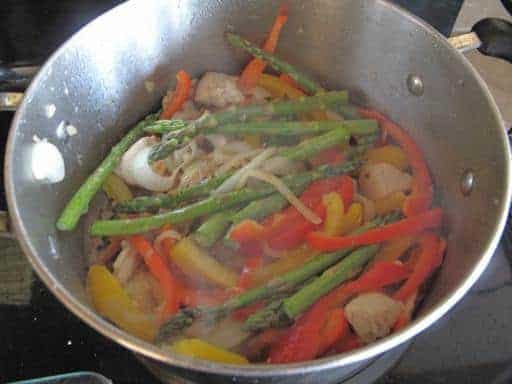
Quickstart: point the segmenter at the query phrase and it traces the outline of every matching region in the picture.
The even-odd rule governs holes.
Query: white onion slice
[[[314,212],[298,199],[288,187],[284,184],[282,180],[271,174],[258,170],[248,170],[247,173],[247,177],[253,177],[266,182],[274,186],[274,188],[286,198],[292,206],[294,206],[301,214],[305,218],[312,223],[317,225],[322,223],[322,219]]]
[[[144,188],[145,189],[156,192],[164,192],[170,190],[175,183],[176,178],[176,174],[165,177],[154,172],[148,162],[149,155],[152,147],[157,141],[151,137],[143,137],[133,144],[123,156],[116,172],[126,183]]]
[[[216,190],[212,192],[212,195],[217,195],[229,192],[237,188],[241,181],[245,176],[247,172],[253,169],[260,167],[267,159],[275,154],[277,148],[267,148],[257,156],[251,160],[248,164],[238,170],[231,176],[220,185]]]
[[[177,231],[173,230],[166,230],[161,233],[156,237],[154,241],[154,245],[157,251],[163,256],[164,256],[164,250],[163,252],[162,242],[167,239],[170,239],[181,240],[182,236]]]

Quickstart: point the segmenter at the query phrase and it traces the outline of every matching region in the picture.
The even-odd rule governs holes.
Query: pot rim
[[[505,199],[501,203],[501,214],[496,223],[494,235],[489,239],[484,253],[460,286],[448,296],[444,298],[434,307],[415,320],[407,327],[381,340],[354,351],[301,363],[285,364],[254,364],[242,366],[238,365],[216,363],[167,352],[153,344],[141,340],[121,330],[101,317],[89,307],[81,303],[52,276],[37,255],[23,224],[15,197],[12,174],[12,157],[14,149],[14,132],[19,123],[31,94],[36,91],[45,71],[54,61],[80,35],[87,33],[88,28],[122,9],[142,0],[132,0],[115,7],[94,20],[81,29],[58,48],[45,63],[38,75],[33,80],[26,93],[26,97],[14,117],[8,137],[5,159],[5,186],[9,212],[14,230],[23,250],[39,277],[56,297],[75,315],[104,336],[132,351],[159,362],[184,369],[222,375],[255,378],[271,377],[313,373],[329,369],[339,368],[373,358],[409,340],[431,325],[440,318],[462,298],[480,276],[487,266],[499,242],[506,223],[512,194],[511,177],[511,160],[510,147],[501,115],[495,102],[485,82],[462,54],[454,49],[444,36],[427,23],[400,7],[385,0],[368,0],[384,7],[415,24],[418,28],[435,37],[441,46],[471,72],[478,82],[496,119],[502,126],[502,138],[507,150]]]

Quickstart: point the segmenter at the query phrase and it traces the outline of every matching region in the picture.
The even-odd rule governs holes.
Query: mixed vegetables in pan
[[[446,243],[439,233],[443,215],[442,209],[432,207],[433,185],[422,151],[407,132],[379,112],[350,104],[347,91],[328,91],[274,54],[280,32],[287,19],[287,8],[282,6],[262,49],[232,33],[225,35],[229,44],[254,56],[238,77],[210,71],[193,80],[185,71],[178,71],[176,85],[162,100],[162,109],[141,121],[118,143],[67,204],[56,226],[63,231],[73,230],[100,188],[109,196],[90,227],[90,265],[86,285],[95,309],[104,317],[131,334],[181,354],[225,363],[240,364],[251,362],[286,363],[304,361],[351,350],[381,338],[407,325],[424,292],[426,283],[442,262]]]

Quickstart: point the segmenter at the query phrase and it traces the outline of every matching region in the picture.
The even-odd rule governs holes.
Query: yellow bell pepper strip
[[[196,338],[189,339],[183,339],[176,342],[171,345],[170,350],[179,354],[201,359],[222,363],[231,364],[248,364],[249,362],[246,358],[238,354],[226,350],[201,340]]]
[[[117,175],[112,173],[108,177],[105,181],[102,187],[107,196],[111,199],[116,203],[121,203],[133,199],[133,196],[129,188],[123,180]]]
[[[305,244],[294,249],[281,252],[282,256],[277,260],[251,272],[247,277],[249,287],[258,287],[277,277],[303,265],[305,262],[318,255],[319,253]]]
[[[388,214],[394,211],[399,211],[405,202],[406,196],[402,191],[396,191],[386,196],[376,200],[374,200],[375,212],[378,215],[383,216]]]
[[[262,144],[261,137],[260,135],[252,134],[247,134],[243,136],[245,142],[254,149],[261,148]]]
[[[212,257],[203,249],[197,245],[189,238],[184,238],[177,243],[172,250],[169,256],[172,261],[187,275],[192,278],[202,278],[213,284],[223,287],[228,288],[234,287],[237,283],[238,277],[233,271],[220,264],[216,259]]]
[[[392,165],[397,168],[403,171],[407,169],[409,165],[408,161],[407,156],[403,149],[398,146],[394,145],[385,145],[385,146],[373,148],[369,149],[364,156],[369,164],[386,163]]]
[[[323,202],[326,207],[326,211],[327,213],[324,225],[324,231],[327,235],[334,236],[340,236],[350,232],[362,225],[363,219],[363,208],[361,204],[357,203],[352,203],[346,213],[344,213],[344,209],[343,200],[338,193],[330,193],[323,196]]]
[[[306,96],[304,92],[284,82],[279,78],[275,76],[266,74],[262,74],[258,81],[258,85],[268,91],[272,96],[276,98],[280,98],[287,97],[291,99],[295,99]]]
[[[337,236],[341,235],[341,229],[344,213],[344,206],[343,201],[340,195],[334,191],[323,196],[322,200],[324,205],[326,209],[326,217],[324,225],[324,232],[331,236]]]
[[[410,248],[417,242],[417,236],[405,236],[390,240],[384,243],[374,258],[374,262],[381,261],[393,261],[397,260]]]
[[[156,323],[148,316],[140,311],[123,289],[120,283],[116,278],[105,266],[93,265],[89,270],[87,278],[87,289],[92,301],[94,308],[103,316],[127,332],[136,336],[146,341],[153,341],[157,331]]]

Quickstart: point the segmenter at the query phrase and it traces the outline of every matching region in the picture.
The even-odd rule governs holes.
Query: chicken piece
[[[391,165],[386,163],[379,163],[377,164],[367,164],[362,169],[359,178],[359,182],[361,193],[366,197],[372,200],[376,200],[386,196],[394,192],[402,191],[403,192],[410,190],[412,177],[407,173],[403,172]]]
[[[199,104],[202,105],[219,108],[224,108],[230,105],[242,103],[245,99],[245,96],[241,90],[237,87],[237,77],[215,72],[206,72],[201,78],[198,83],[196,89],[194,101]]]
[[[145,313],[152,313],[163,303],[163,297],[161,293],[161,289],[157,281],[146,269],[141,267],[137,270],[133,276],[123,287],[128,296],[133,300],[138,309]]]
[[[194,103],[190,100],[185,102],[181,110],[177,111],[172,117],[173,119],[190,120],[194,120],[198,118],[202,115],[202,111],[196,107]]]
[[[135,272],[141,262],[136,251],[128,242],[123,240],[121,243],[121,251],[113,264],[113,272],[122,285],[128,282]]]
[[[358,296],[348,303],[345,307],[345,314],[348,321],[362,341],[366,343],[372,342],[389,334],[393,326],[402,312],[404,308],[403,304],[382,293],[366,293]]]
[[[217,167],[215,163],[206,159],[197,159],[186,166],[183,170],[181,177],[179,186],[182,188],[197,184],[203,180],[208,178],[214,174]]]

